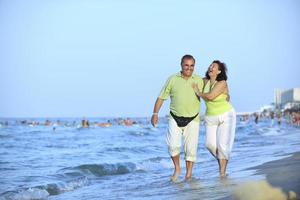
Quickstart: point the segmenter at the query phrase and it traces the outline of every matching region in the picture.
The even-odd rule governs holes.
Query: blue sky
[[[192,54],[196,59],[196,73],[203,76],[208,66],[215,58],[227,63],[231,98],[232,103],[238,112],[258,110],[262,106],[272,102],[274,88],[287,89],[300,86],[300,66],[299,62],[300,42],[300,4],[299,0],[229,1],[209,0],[205,1],[187,0],[188,1],[160,0],[139,1],[135,0],[46,0],[42,1],[0,0],[0,86],[1,94],[0,117],[118,117],[149,116],[152,112],[154,102],[167,78],[180,70],[180,58],[185,54]],[[162,115],[168,112],[169,101],[165,103],[161,111]],[[205,108],[204,104],[201,109],[202,114]]]

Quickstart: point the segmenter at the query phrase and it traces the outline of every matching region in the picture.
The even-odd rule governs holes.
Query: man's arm
[[[151,119],[151,123],[155,128],[156,126],[156,125],[158,122],[158,114],[161,107],[164,101],[163,99],[159,98],[157,98],[157,99],[154,106],[153,113]]]

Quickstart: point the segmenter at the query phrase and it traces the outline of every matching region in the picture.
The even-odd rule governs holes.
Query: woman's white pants
[[[206,132],[206,141],[205,143],[206,147],[216,159],[224,159],[229,160],[230,155],[232,148],[235,136],[236,120],[236,114],[234,110],[234,109],[231,110],[223,114],[214,116],[205,116]]]

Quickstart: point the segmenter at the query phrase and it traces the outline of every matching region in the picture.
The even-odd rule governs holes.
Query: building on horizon
[[[282,91],[284,90],[276,88],[274,91],[274,104],[275,108],[280,108],[281,106],[281,99]]]
[[[293,88],[288,90],[275,89],[274,94],[274,102],[275,108],[287,110],[285,109],[300,109],[300,88]]]

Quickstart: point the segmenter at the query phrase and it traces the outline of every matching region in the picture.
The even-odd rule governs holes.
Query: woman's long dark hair
[[[222,72],[218,74],[216,80],[219,81],[225,80],[226,82],[227,78],[227,69],[226,64],[219,61],[219,60],[215,60],[211,63],[216,63],[218,65],[218,69]],[[208,80],[210,79],[209,74],[209,67],[205,75]]]

